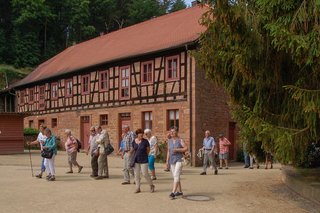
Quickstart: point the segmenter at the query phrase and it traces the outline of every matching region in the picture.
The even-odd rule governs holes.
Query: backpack
[[[77,144],[77,148],[78,146],[77,151],[80,152],[80,150],[82,147],[82,146],[81,142],[77,139],[76,138]]]

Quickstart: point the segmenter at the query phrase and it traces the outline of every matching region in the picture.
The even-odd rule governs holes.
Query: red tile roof
[[[110,33],[78,44],[70,47],[40,65],[31,73],[14,86],[19,86],[46,79],[100,64],[123,59],[134,56],[142,55],[166,49],[177,47],[194,41],[198,39],[201,32],[205,31],[205,28],[199,24],[199,18],[208,9],[205,7],[195,6],[159,17],[125,28]]]

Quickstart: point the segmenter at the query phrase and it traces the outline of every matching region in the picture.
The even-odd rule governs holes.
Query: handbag
[[[110,155],[114,150],[114,149],[110,143],[105,147],[105,153],[106,155]]]
[[[53,155],[53,150],[47,149],[43,149],[41,152],[41,156],[44,158],[51,159]]]

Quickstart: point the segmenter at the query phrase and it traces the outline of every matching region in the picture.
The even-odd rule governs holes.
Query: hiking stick
[[[31,169],[32,177],[34,177],[33,168],[32,162],[31,155],[30,145],[28,145],[29,154],[30,162]]]

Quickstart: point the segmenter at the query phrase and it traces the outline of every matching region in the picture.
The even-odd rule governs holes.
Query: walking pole
[[[33,168],[32,162],[31,155],[30,145],[28,145],[29,154],[31,169],[32,177],[34,177]]]

